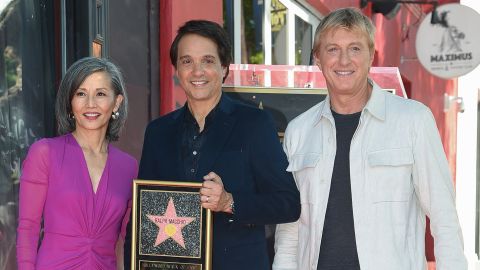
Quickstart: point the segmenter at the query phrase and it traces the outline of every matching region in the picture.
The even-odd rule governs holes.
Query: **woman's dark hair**
[[[229,66],[232,60],[231,49],[231,45],[229,37],[225,30],[218,24],[214,22],[205,20],[190,20],[178,29],[177,34],[170,48],[170,59],[173,66],[177,69],[178,47],[179,43],[182,38],[186,35],[191,34],[195,34],[209,39],[213,41],[217,46],[217,50],[222,66],[226,69],[226,73],[223,79],[224,82],[229,73]]]
[[[111,84],[115,97],[122,94],[123,100],[118,110],[119,115],[117,119],[110,118],[105,138],[109,141],[115,141],[119,139],[119,134],[125,123],[127,116],[128,99],[124,84],[123,77],[118,67],[107,59],[92,57],[87,57],[79,60],[70,66],[63,78],[60,84],[57,94],[55,110],[58,127],[58,131],[60,135],[72,132],[76,129],[75,119],[71,118],[72,112],[72,107],[71,102],[76,91],[88,76],[97,72],[106,72],[109,76],[111,80]]]

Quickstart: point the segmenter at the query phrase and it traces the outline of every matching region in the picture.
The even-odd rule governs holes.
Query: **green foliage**
[[[249,63],[254,64],[264,64],[264,54],[262,50],[251,55],[249,59]]]

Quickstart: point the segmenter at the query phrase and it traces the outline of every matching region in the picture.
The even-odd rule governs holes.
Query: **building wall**
[[[149,27],[149,0],[138,0],[134,2],[126,0],[109,1],[109,19],[108,44],[109,58],[120,67],[124,75],[129,104],[129,110],[126,124],[118,142],[115,143],[117,147],[133,155],[139,161],[143,143],[144,129],[150,120],[150,112],[152,109],[150,105],[150,100],[151,92],[158,91],[158,80],[155,85],[150,83],[150,71],[155,68],[157,59],[150,61],[150,56],[154,50],[150,50],[149,38],[151,27]]]
[[[474,71],[462,76],[458,80],[458,96],[463,98],[465,111],[458,115],[457,154],[457,168],[456,197],[457,209],[464,240],[464,250],[471,270],[480,269],[479,250],[478,244],[480,243],[479,225],[480,221],[480,178],[478,172],[480,171],[479,160],[479,136],[478,128],[480,125],[480,108],[479,104],[480,80],[480,65]],[[461,0],[461,4],[468,6],[480,13],[480,1],[476,0]]]
[[[177,29],[187,21],[194,19],[204,19],[214,21],[223,24],[223,0],[204,0],[200,1],[182,0],[162,0],[160,3],[160,29],[159,33],[160,39],[160,55],[159,59],[160,65],[160,114],[162,115],[169,112],[182,105],[185,101],[183,91],[176,83],[174,76],[175,71],[171,64],[169,56],[169,48],[176,34]]]

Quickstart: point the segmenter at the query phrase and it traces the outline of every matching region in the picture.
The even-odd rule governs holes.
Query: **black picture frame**
[[[132,213],[132,270],[160,270],[169,269],[192,270],[212,270],[212,235],[213,223],[212,214],[209,209],[202,208],[199,193],[202,183],[186,182],[142,180],[136,179],[133,186]]]
[[[270,87],[234,86],[223,86],[223,90],[225,94],[234,99],[255,107],[268,111],[274,119],[275,124],[279,138],[282,139],[286,128],[289,122],[302,113],[306,111],[320,102],[325,99],[328,93],[327,89],[313,88],[294,88]]]

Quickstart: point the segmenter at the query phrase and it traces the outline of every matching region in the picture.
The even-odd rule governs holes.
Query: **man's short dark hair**
[[[177,34],[171,46],[170,51],[170,55],[171,63],[177,68],[178,49],[178,45],[181,39],[186,35],[191,34],[195,34],[209,39],[214,42],[217,46],[217,51],[220,58],[221,64],[226,69],[226,73],[223,79],[223,82],[228,75],[229,71],[229,66],[232,60],[231,49],[231,43],[228,35],[224,29],[217,23],[211,21],[203,20],[190,20],[178,29]]]

